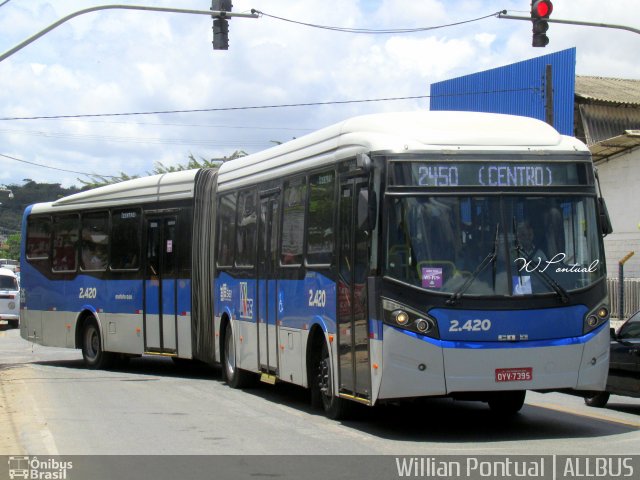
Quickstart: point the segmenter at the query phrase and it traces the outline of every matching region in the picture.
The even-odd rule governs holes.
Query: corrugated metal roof
[[[581,76],[576,76],[575,93],[578,98],[591,101],[608,103],[618,105],[627,105],[640,106],[640,80],[601,77]]]
[[[597,143],[589,147],[596,165],[601,161],[617,154],[631,150],[640,146],[640,130],[628,130],[622,135],[607,139]]]
[[[589,146],[610,138],[619,136],[627,130],[640,130],[640,107],[630,106],[614,106],[614,104],[579,104],[580,118],[584,132],[586,142]]]

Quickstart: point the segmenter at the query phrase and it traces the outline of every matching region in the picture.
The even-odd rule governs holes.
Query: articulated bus
[[[494,411],[511,415],[522,407],[526,390],[602,391],[606,383],[609,353],[609,312],[602,237],[611,230],[588,149],[581,143],[536,120],[514,116],[463,112],[409,112],[356,117],[276,147],[222,164],[219,168],[170,173],[118,183],[27,208],[23,220],[21,336],[27,340],[45,345],[82,349],[87,366],[100,369],[134,356],[160,355],[221,365],[227,384],[239,389],[258,377],[267,383],[288,382],[311,389],[312,402],[333,418],[344,416],[354,401],[365,405],[435,396],[486,401]]]

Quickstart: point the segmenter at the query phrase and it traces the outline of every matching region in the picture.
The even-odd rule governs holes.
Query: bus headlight
[[[394,327],[412,331],[419,334],[439,339],[439,335],[436,321],[430,316],[388,299],[382,298],[383,319],[385,323]]]
[[[399,325],[403,326],[407,324],[409,321],[409,315],[405,312],[402,310],[395,310],[391,315],[392,319]]]
[[[601,305],[587,313],[584,320],[583,329],[584,334],[588,333],[599,327],[603,324],[609,320],[609,310],[607,306]]]
[[[426,320],[422,318],[420,318],[415,322],[416,326],[417,329],[422,333],[426,333],[432,328],[432,324]]]

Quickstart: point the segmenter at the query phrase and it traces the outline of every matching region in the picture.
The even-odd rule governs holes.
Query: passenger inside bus
[[[101,270],[106,268],[107,262],[107,250],[105,245],[90,243],[83,250],[82,263],[83,261],[82,268],[85,270]]]
[[[520,251],[516,253],[516,260],[523,258],[527,261],[532,260],[537,262],[538,260],[542,261],[546,261],[547,257],[543,250],[538,247],[535,242],[535,232],[529,220],[522,220],[517,226],[517,238],[519,242]]]

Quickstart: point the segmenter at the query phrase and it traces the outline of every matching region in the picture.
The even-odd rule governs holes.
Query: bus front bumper
[[[607,323],[596,332],[586,336],[562,341],[477,344],[469,343],[459,347],[451,342],[444,342],[420,336],[384,325],[383,368],[377,400],[445,395],[457,393],[520,390],[552,390],[557,389],[604,390],[608,371],[610,338]]]

